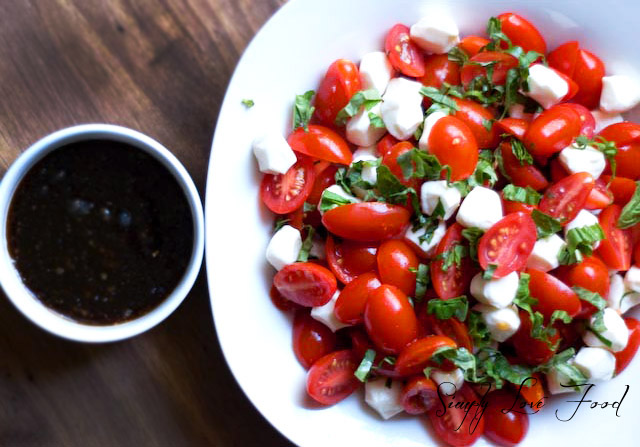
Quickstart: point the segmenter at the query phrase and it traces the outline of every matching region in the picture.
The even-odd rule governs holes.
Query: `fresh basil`
[[[397,162],[401,169],[405,180],[412,178],[416,178],[424,180],[436,180],[440,179],[442,170],[446,168],[441,165],[436,156],[420,150],[414,147],[410,150],[402,154],[397,157]]]
[[[252,108],[255,104],[255,102],[251,99],[242,99],[241,101],[242,105],[243,105],[248,109]]]
[[[599,224],[587,226],[579,227],[568,230],[566,238],[567,244],[562,250],[558,256],[559,263],[565,265],[574,264],[582,261],[582,255],[591,255],[593,250],[593,244],[605,238],[604,232]]]
[[[305,225],[303,229],[307,231],[307,236],[303,242],[296,262],[307,262],[309,258],[309,255],[313,245],[313,238],[315,233],[315,229],[310,225]]]
[[[536,225],[537,231],[537,235],[538,239],[550,236],[562,230],[562,226],[560,222],[556,219],[536,209],[535,208],[532,212],[531,216],[534,221]]]
[[[337,126],[341,126],[345,125],[348,118],[352,117],[358,113],[361,107],[364,107],[366,111],[368,111],[383,100],[382,99],[377,89],[373,88],[372,89],[357,91],[351,98],[345,107],[340,110],[335,119],[335,123]]]
[[[591,291],[582,287],[576,286],[572,287],[572,290],[577,294],[580,299],[587,302],[591,304],[595,307],[600,311],[604,309],[607,305],[607,301],[600,295],[596,292]]]
[[[370,374],[373,367],[373,362],[376,356],[376,351],[372,349],[368,349],[365,354],[361,362],[358,367],[354,373],[355,377],[362,382],[366,382]]]
[[[349,204],[354,202],[340,195],[328,190],[324,190],[322,194],[320,202],[319,211],[323,213],[331,209],[341,206]]]
[[[430,281],[429,269],[429,265],[420,263],[416,271],[416,280],[415,297],[417,300],[421,300],[425,297]]]
[[[627,229],[640,222],[640,181],[638,181],[633,195],[627,204],[623,208],[617,223],[617,226],[622,229]]]
[[[464,257],[468,256],[468,248],[462,245],[456,244],[448,250],[441,254],[436,257],[436,259],[442,259],[442,264],[441,268],[445,273],[449,268],[455,264],[459,269],[461,265]]]
[[[451,318],[455,316],[459,321],[463,322],[466,318],[469,307],[468,298],[465,296],[458,297],[445,300],[439,299],[431,299],[427,304],[427,312],[430,314],[435,314],[436,318],[442,320]]]
[[[521,166],[532,165],[533,163],[533,158],[532,156],[525,147],[523,143],[519,140],[515,138],[511,138],[511,142],[510,143],[513,155],[517,158]]]
[[[368,117],[370,121],[371,126],[375,127],[376,128],[385,128],[385,125],[380,115],[377,114],[371,111],[368,112]]]
[[[532,188],[528,186],[525,188],[517,186],[512,184],[508,184],[503,188],[502,192],[504,199],[510,201],[523,203],[531,205],[537,205],[541,199],[541,195],[536,191]]]
[[[310,90],[301,95],[296,95],[293,110],[293,128],[296,129],[300,127],[303,127],[305,131],[308,131],[308,125],[315,109],[311,104],[312,99],[316,91]]]
[[[427,113],[431,113],[437,110],[443,111],[444,113],[451,114],[458,110],[458,106],[454,100],[434,87],[428,86],[423,86],[420,91],[421,94],[431,100],[433,104],[427,111]]]
[[[468,322],[467,322],[469,334],[473,342],[473,346],[479,349],[491,345],[492,341],[491,334],[480,312],[472,311],[468,315]]]
[[[470,227],[462,230],[462,236],[469,241],[469,254],[472,260],[478,261],[477,248],[480,239],[484,233],[482,229],[475,227]]]
[[[483,279],[488,280],[489,280],[493,279],[494,273],[498,266],[495,264],[489,264],[486,269],[483,273]]]

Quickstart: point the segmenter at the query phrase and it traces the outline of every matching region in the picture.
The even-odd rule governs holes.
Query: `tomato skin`
[[[287,141],[293,150],[299,153],[305,154],[318,159],[340,164],[349,165],[352,161],[352,154],[346,141],[338,134],[334,131],[324,126],[310,124],[307,132],[302,128],[295,129],[289,136]]]
[[[558,152],[570,145],[573,140],[580,134],[582,123],[579,115],[573,108],[556,105],[544,111],[530,123],[529,127],[524,135],[523,142],[530,153],[535,156],[548,156]]]
[[[335,335],[327,326],[311,317],[307,310],[301,310],[295,313],[293,324],[293,335],[292,339],[294,352],[298,360],[305,369],[309,369],[315,361],[330,353],[335,349],[336,343],[336,339]]]
[[[392,285],[397,287],[407,295],[412,297],[415,293],[416,279],[415,269],[417,269],[419,264],[419,259],[409,245],[400,240],[389,240],[383,242],[380,246],[377,253],[377,265],[380,278],[383,283]]]
[[[463,227],[456,222],[448,228],[437,248],[431,265],[430,272],[433,286],[438,296],[442,299],[450,299],[464,294],[469,285],[473,275],[473,269],[470,257],[463,257],[460,267],[455,263],[448,268],[446,272],[441,269],[445,261],[439,256],[451,249],[456,245],[464,244],[462,234]]]
[[[559,220],[563,225],[574,219],[580,210],[584,207],[588,197],[595,185],[594,179],[589,173],[583,172],[579,172],[568,176],[552,185],[546,190],[539,204],[539,210]]]
[[[513,118],[508,117],[499,120],[494,124],[494,128],[496,124],[500,130],[499,134],[503,133],[507,133],[519,139],[522,139],[529,125],[529,122],[523,119]]]
[[[531,215],[532,211],[537,208],[537,206],[521,202],[513,201],[508,200],[504,198],[504,194],[501,192],[500,194],[502,199],[504,214],[506,215],[517,212],[522,212]]]
[[[393,146],[400,142],[400,140],[398,140],[390,134],[388,132],[377,144],[377,150],[380,155],[384,157],[390,150]]]
[[[360,385],[360,381],[353,375],[358,367],[360,360],[356,358],[352,351],[348,350],[342,350],[333,352],[324,356],[315,362],[308,371],[306,388],[308,395],[318,402],[324,405],[332,405],[344,399],[354,392]]]
[[[595,119],[593,115],[589,109],[580,104],[572,103],[564,103],[557,106],[571,109],[577,113],[580,119],[581,127],[580,134],[592,139],[595,134],[595,128],[596,124]]]
[[[404,387],[401,394],[400,401],[406,413],[414,415],[422,414],[432,409],[438,401],[436,384],[430,379],[425,377],[415,377],[408,382]]]
[[[333,127],[336,116],[341,109],[345,107],[351,98],[357,91],[361,90],[361,86],[358,68],[353,62],[345,59],[338,59],[331,64],[328,69],[318,88],[315,100],[315,115],[321,123]]]
[[[617,166],[616,175],[636,180],[640,177],[640,124],[628,122],[614,123],[602,130],[599,135],[606,139],[615,143],[618,150],[615,158]],[[610,167],[608,167],[605,173],[610,173]]]
[[[610,269],[626,271],[630,268],[631,264],[632,244],[630,231],[621,229],[617,227],[617,222],[621,213],[622,209],[619,205],[613,204],[604,209],[599,216],[599,222],[605,234],[605,239],[601,241],[596,253]]]
[[[520,328],[510,339],[510,340],[519,359],[529,365],[534,366],[545,363],[555,354],[556,350],[550,348],[545,341],[532,338],[530,334],[531,330],[531,321],[529,316],[525,311],[520,310],[519,315],[521,322]],[[559,333],[549,339],[555,344],[559,339]]]
[[[370,338],[377,348],[387,354],[399,354],[405,346],[417,337],[417,320],[412,307],[406,295],[399,289],[390,285],[383,285],[372,292],[366,303],[364,317],[365,327]]]
[[[433,409],[427,412],[431,424],[438,438],[450,446],[459,447],[470,446],[485,432],[485,418],[481,417],[478,421],[479,414],[472,409],[465,419],[465,410],[455,407],[455,402],[480,402],[480,400],[472,388],[465,384],[462,388],[457,391],[453,396],[442,396],[445,405],[439,404]]]
[[[456,85],[460,84],[460,66],[456,63],[449,60],[447,54],[434,55],[436,54],[425,57],[425,74],[417,80],[426,86],[431,86],[439,89],[445,82],[450,85]]]
[[[336,301],[334,311],[336,318],[344,323],[354,325],[364,322],[364,312],[366,303],[372,292],[382,285],[375,272],[368,272],[360,275],[344,287]]]
[[[478,259],[483,270],[487,270],[490,264],[498,265],[492,278],[501,278],[512,272],[523,269],[536,241],[536,226],[530,215],[520,212],[507,215],[487,230],[480,240],[478,246]]]
[[[425,62],[422,50],[414,43],[410,40],[410,31],[408,27],[402,24],[397,24],[390,29],[386,36],[385,41],[385,51],[393,67],[404,75],[412,77],[421,77],[425,75]]]
[[[499,148],[503,161],[503,165],[506,173],[514,185],[524,187],[529,186],[537,191],[539,191],[547,187],[549,183],[539,169],[533,165],[521,165],[519,161],[513,153],[511,145],[509,142],[502,142]]]
[[[451,169],[451,181],[456,181],[468,178],[475,170],[478,160],[478,146],[472,132],[466,124],[458,118],[451,116],[447,116],[438,120],[434,125],[428,138],[429,152],[436,156],[438,160],[443,166],[448,165]]]
[[[569,176],[569,172],[564,168],[557,158],[553,158],[550,163],[550,174],[552,182],[557,182]]]
[[[335,184],[335,174],[337,171],[338,167],[334,165],[329,165],[320,170],[315,169],[316,177],[313,187],[306,201],[311,204],[316,205],[320,202],[323,191],[328,187]],[[316,167],[321,164],[317,162]]]
[[[559,310],[565,311],[572,317],[578,315],[581,309],[581,303],[577,294],[560,280],[553,276],[544,272],[533,269],[528,269],[527,272],[530,276],[529,288],[532,297],[537,299],[538,303],[534,306],[532,306],[533,310],[541,312],[545,319],[547,324],[554,311]]]
[[[560,278],[571,287],[578,286],[597,293],[606,298],[609,291],[610,282],[608,268],[597,256],[585,256],[582,262],[568,267],[567,272]]]
[[[360,241],[376,241],[386,239],[398,234],[409,222],[410,212],[401,206],[378,202],[364,202],[344,205],[325,212],[322,218],[323,225],[332,233],[345,238]]]
[[[506,75],[509,69],[517,67],[518,61],[516,58],[508,54],[494,51],[485,51],[477,54],[470,58],[470,61],[480,63],[495,62],[492,78],[492,82],[496,85],[503,85],[506,80]],[[475,65],[465,65],[460,72],[462,83],[466,89],[473,79],[479,76],[486,76],[486,68],[480,65]]]
[[[331,298],[337,289],[337,283],[334,275],[327,269],[319,265],[308,262],[297,262],[286,266],[275,274],[273,283],[282,296],[302,306],[309,307],[321,306],[327,303]]]
[[[311,192],[315,179],[315,175],[312,162],[306,157],[299,157],[298,161],[284,174],[265,174],[261,182],[260,189],[260,197],[264,204],[273,212],[277,214],[287,214],[301,207]]]
[[[497,127],[492,125],[490,130],[487,130],[483,123],[491,120],[495,118],[493,113],[488,109],[479,104],[474,101],[466,99],[454,98],[458,109],[453,116],[459,119],[466,124],[471,131],[475,138],[478,148],[493,148],[497,146],[500,140],[500,135]]]
[[[517,385],[512,384],[512,388],[515,388],[526,402],[530,404],[532,403],[535,404],[539,402],[544,402],[545,396],[544,394],[545,392],[542,382],[541,375],[538,373],[534,373],[531,377],[531,379],[524,382],[523,384]]]
[[[608,189],[606,183],[600,178],[595,180],[594,187],[588,197],[585,203],[585,209],[592,210],[601,209],[613,203],[613,197],[612,193]]]
[[[577,41],[570,41],[561,45],[549,53],[547,60],[551,67],[571,77],[574,75],[578,56],[579,44]]]
[[[513,45],[522,47],[525,52],[530,51],[535,51],[544,55],[547,49],[545,40],[535,26],[518,14],[512,13],[504,13],[497,16],[501,24],[502,31],[511,41]]]
[[[285,312],[301,309],[302,307],[295,303],[289,300],[282,296],[275,286],[272,284],[269,294],[271,300],[274,306],[279,310]]]
[[[416,310],[421,326],[421,335],[433,335],[446,336],[452,339],[458,347],[465,347],[470,353],[473,349],[473,344],[465,323],[461,322],[455,318],[440,320],[435,315],[427,313],[427,305],[424,301],[422,306],[416,306]]]
[[[397,161],[398,157],[410,151],[414,146],[411,142],[405,141],[401,141],[393,146],[383,155],[382,164],[388,167],[391,172],[397,177],[400,182],[406,186],[413,187],[414,189],[418,187],[418,179],[414,178],[406,179],[400,166]]]
[[[584,49],[580,49],[577,56],[575,69],[573,77],[574,81],[578,84],[579,89],[578,93],[572,100],[591,109],[598,107],[602,89],[602,79],[605,74],[605,67],[602,61],[592,53]]]
[[[458,46],[470,57],[472,57],[479,53],[481,49],[491,42],[483,37],[472,35],[473,36],[468,36],[462,39],[461,40]]]
[[[361,274],[367,272],[374,270],[376,267],[376,256],[378,247],[378,243],[364,242],[360,242],[348,240],[339,241],[328,234],[325,244],[325,252],[330,270],[335,274],[336,278],[344,284],[348,284]]]
[[[613,195],[614,203],[624,207],[629,201],[635,191],[636,185],[634,181],[628,178],[618,176],[614,177],[608,175],[604,175],[599,178],[607,184],[609,189]]]
[[[624,318],[624,320],[629,330],[629,337],[626,348],[614,354],[616,358],[616,365],[615,374],[618,375],[629,365],[637,352],[640,345],[640,321],[630,317]]]
[[[521,410],[517,404],[514,410],[508,412],[513,406],[517,396],[505,389],[492,391],[487,397],[489,404],[485,413],[485,436],[490,440],[502,446],[514,446],[521,442],[526,435],[529,427],[528,415]]]
[[[420,374],[429,363],[431,358],[438,349],[447,347],[453,348],[457,347],[455,341],[446,336],[434,335],[430,335],[411,342],[402,349],[396,361],[395,370],[400,376],[405,377]]]

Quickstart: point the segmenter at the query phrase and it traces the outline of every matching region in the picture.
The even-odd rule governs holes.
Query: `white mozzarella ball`
[[[255,139],[252,144],[252,148],[259,165],[259,170],[264,173],[275,174],[284,174],[297,162],[297,157],[281,133],[269,131]]]
[[[636,292],[640,292],[640,268],[635,266],[631,266],[631,267],[626,273],[624,279],[625,286],[628,290]]]
[[[349,324],[345,324],[336,317],[334,312],[336,300],[340,294],[340,291],[336,291],[330,300],[322,306],[317,306],[312,308],[310,313],[311,317],[327,326],[333,333],[340,329],[349,326]]]
[[[420,242],[420,238],[426,234],[426,231],[424,227],[414,231],[410,225],[405,232],[405,239],[412,243],[422,257],[428,257],[432,255],[446,232],[446,224],[441,220],[432,235],[431,240]]]
[[[593,147],[589,146],[583,149],[579,149],[573,146],[569,146],[560,152],[558,159],[563,167],[571,174],[582,172],[586,172],[590,174],[596,179],[601,175],[606,167],[606,159],[603,153]]]
[[[574,386],[569,386],[571,383],[571,379],[554,368],[550,372],[546,374],[546,379],[547,387],[549,391],[552,395],[565,393],[569,393],[574,392]],[[573,359],[570,359],[568,364],[573,365]]]
[[[574,364],[586,377],[591,382],[611,380],[615,371],[616,359],[613,353],[606,349],[598,347],[582,347],[578,352],[574,360]]]
[[[551,235],[537,240],[530,256],[527,262],[527,267],[539,270],[545,272],[552,270],[558,267],[559,263],[558,257],[561,251],[566,247],[566,243],[561,237],[556,234]]]
[[[599,223],[598,217],[589,211],[584,209],[581,209],[575,218],[565,225],[564,230],[565,238],[569,231],[573,229],[585,227],[592,226]],[[597,249],[600,244],[600,241],[598,241],[593,244],[593,248]]]
[[[358,203],[363,201],[350,194],[339,185],[335,184],[328,187],[323,191],[323,195],[327,191],[337,195],[347,200],[352,203]],[[319,208],[322,203],[322,198],[318,204],[318,209],[321,214],[325,213]]]
[[[489,331],[492,338],[498,342],[504,342],[517,332],[521,323],[517,309],[513,306],[502,308],[496,308],[492,306],[484,305],[478,305],[473,307],[481,312],[481,316]]]
[[[640,103],[640,83],[637,79],[624,75],[614,75],[612,76],[606,76],[602,78],[602,91],[600,101],[600,109],[609,113],[622,113],[630,110]]]
[[[519,282],[519,276],[517,272],[513,272],[502,278],[485,280],[481,273],[476,274],[471,281],[470,290],[471,294],[480,302],[498,308],[502,308],[510,305],[515,298]]]
[[[423,213],[431,216],[440,202],[444,210],[444,215],[443,219],[448,220],[458,208],[461,200],[461,193],[455,186],[448,186],[446,181],[428,181],[422,184],[421,191],[421,208]]]
[[[363,54],[359,67],[361,86],[363,90],[376,89],[382,95],[385,91],[389,82],[393,76],[394,70],[386,54],[380,51]]]
[[[352,165],[357,162],[362,161],[376,161],[379,157],[376,145],[366,147],[361,147],[354,151]],[[375,185],[377,181],[377,168],[374,166],[370,166],[364,165],[361,174],[362,179],[372,185]],[[360,196],[366,193],[366,191],[360,190],[353,191]]]
[[[289,225],[283,225],[272,237],[267,247],[266,254],[267,261],[276,269],[280,270],[287,265],[296,262],[302,245],[302,240],[299,230]]]
[[[457,368],[452,371],[445,371],[437,369],[433,369],[430,374],[430,377],[439,388],[441,394],[448,395],[452,395],[457,391],[459,391],[464,384],[464,372],[459,368]]]
[[[465,227],[476,227],[486,231],[503,217],[502,201],[498,193],[492,189],[476,185],[464,199],[460,206],[455,220],[461,225]]]
[[[402,412],[403,408],[401,401],[401,396],[403,387],[401,381],[392,381],[390,387],[387,387],[387,378],[382,377],[365,382],[365,402],[373,409],[384,419],[386,420]]]
[[[415,24],[411,26],[410,31],[411,39],[421,48],[429,53],[440,54],[446,53],[460,41],[459,36],[459,31],[457,26],[450,16],[443,14],[431,14],[422,18]]]
[[[569,91],[569,85],[556,71],[542,64],[536,64],[529,67],[528,87],[529,91],[524,94],[537,101],[545,110],[559,103],[566,96]]]
[[[614,352],[618,352],[624,349],[627,344],[629,336],[629,330],[621,316],[613,308],[604,308],[602,319],[606,330],[599,334],[611,343],[611,347],[607,347],[605,343],[598,338],[592,331],[586,330],[583,335],[583,340],[587,346],[596,347],[604,347],[609,349]],[[593,326],[596,318],[593,315],[590,320],[590,325]]]
[[[394,78],[389,83],[386,91],[383,97],[383,102],[381,108],[381,113],[384,124],[391,135],[400,140],[405,140],[411,137],[423,121],[422,98],[420,91],[422,87],[421,83],[403,78]]]
[[[372,125],[369,117],[369,113],[373,113],[379,116],[381,109],[381,103],[378,103],[369,110],[362,106],[359,112],[347,121],[346,128],[346,136],[349,142],[359,146],[369,146],[373,145],[385,134],[386,130],[384,127],[376,127]]]

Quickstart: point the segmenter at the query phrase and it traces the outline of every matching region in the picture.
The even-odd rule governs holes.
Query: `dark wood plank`
[[[169,147],[187,167],[203,195],[211,137],[226,85],[241,52],[258,28],[285,0],[0,0],[0,171],[4,170],[27,146],[49,132],[75,123],[102,122],[121,124],[147,133]],[[204,270],[186,302],[164,324],[133,340],[107,345],[81,345],[50,336],[26,321],[2,296],[0,306],[0,446],[174,446],[191,445],[240,446],[280,446],[291,445],[262,418],[243,395],[226,367],[213,329]]]

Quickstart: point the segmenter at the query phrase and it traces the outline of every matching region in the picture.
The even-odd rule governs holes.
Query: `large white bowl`
[[[254,38],[238,65],[228,88],[218,121],[210,160],[206,204],[206,258],[214,320],[220,342],[229,366],[246,395],[271,424],[296,444],[303,446],[339,446],[400,447],[438,445],[423,418],[400,416],[384,422],[364,404],[361,393],[357,393],[336,406],[318,410],[305,397],[305,372],[291,352],[291,320],[271,304],[268,294],[273,271],[265,261],[264,252],[271,233],[272,217],[259,202],[258,191],[260,176],[250,149],[251,141],[263,127],[275,128],[286,134],[290,129],[292,103],[295,95],[316,88],[328,65],[337,58],[344,57],[357,61],[364,52],[381,49],[385,31],[398,21],[409,25],[434,9],[443,8],[455,18],[463,35],[482,32],[488,17],[507,11],[519,12],[541,29],[551,49],[567,40],[578,39],[584,46],[602,57],[611,73],[640,73],[640,47],[638,40],[637,19],[640,15],[640,1],[504,0],[397,1],[351,0],[293,0],[276,13]],[[582,408],[570,422],[560,422],[555,416],[566,419],[577,405],[565,402],[578,396],[571,394],[552,399],[543,411],[530,417],[529,433],[522,445],[572,445],[595,446],[610,445],[615,440],[618,445],[637,445],[637,412],[640,405],[640,360],[636,360],[626,371],[611,382],[597,385],[588,395],[595,400],[611,402],[620,399],[627,384],[631,387],[617,415],[610,409]],[[240,102],[245,98],[255,100],[255,106],[247,110]],[[489,445],[483,439],[476,445]]]

